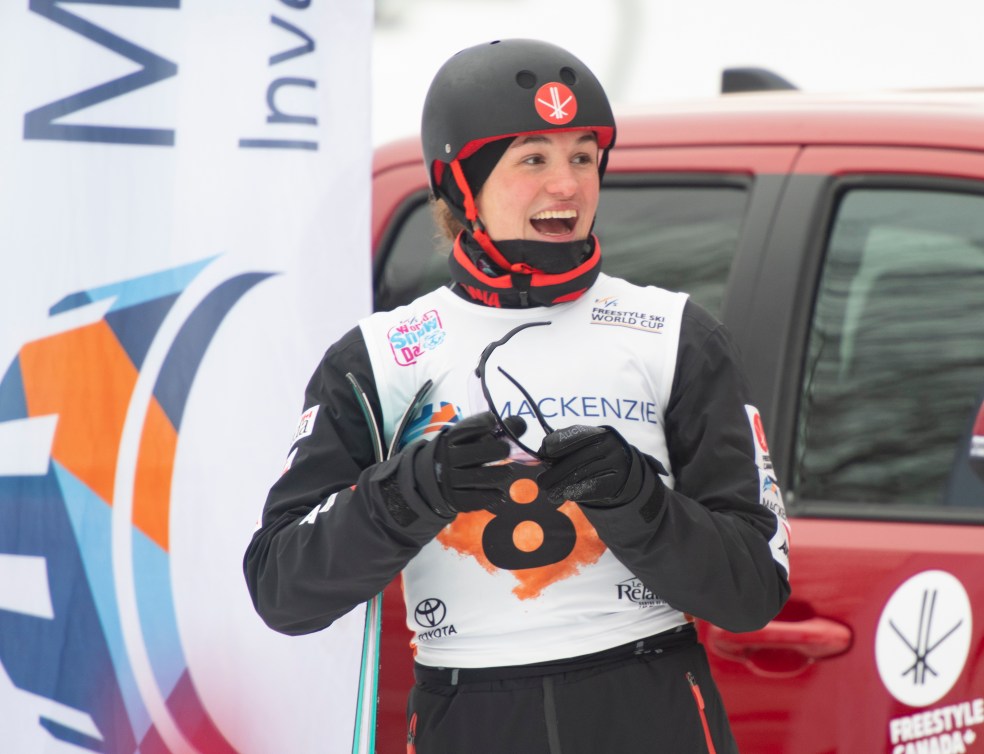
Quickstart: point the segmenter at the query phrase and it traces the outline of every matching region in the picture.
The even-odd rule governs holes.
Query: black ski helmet
[[[469,222],[474,222],[473,194],[464,177],[460,161],[468,158],[488,143],[520,134],[564,130],[589,130],[595,133],[602,153],[598,172],[603,175],[609,150],[615,143],[615,122],[608,99],[599,81],[583,62],[563,48],[542,41],[523,39],[506,39],[470,47],[454,55],[438,71],[431,84],[424,103],[421,128],[423,151],[431,188],[435,196],[447,200],[455,214],[464,213]]]

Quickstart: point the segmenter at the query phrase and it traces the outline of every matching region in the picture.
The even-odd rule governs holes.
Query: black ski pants
[[[736,745],[704,651],[690,629],[685,641],[666,642],[663,635],[637,643],[568,662],[534,668],[454,669],[415,667],[416,682],[408,702],[408,754],[738,754]]]

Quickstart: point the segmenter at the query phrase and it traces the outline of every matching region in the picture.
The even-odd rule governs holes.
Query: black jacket
[[[611,552],[650,589],[679,610],[734,632],[758,629],[776,615],[790,594],[788,575],[770,545],[782,523],[760,500],[761,482],[745,407],[750,402],[738,355],[724,327],[696,304],[686,303],[674,381],[664,427],[676,488],[661,490],[657,508],[650,499],[611,509],[583,508],[585,514]],[[381,489],[399,474],[400,457],[376,464],[367,423],[346,375],[351,373],[364,388],[374,415],[380,416],[379,400],[361,331],[356,327],[329,348],[306,388],[304,407],[321,406],[312,435],[298,443],[289,467],[269,491],[260,526],[246,550],[243,571],[257,612],[269,626],[288,635],[318,631],[382,590],[448,522],[433,512],[408,484],[401,487],[406,506],[396,511]],[[306,518],[312,525],[297,525]]]

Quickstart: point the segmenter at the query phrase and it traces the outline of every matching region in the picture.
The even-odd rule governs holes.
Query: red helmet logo
[[[572,91],[565,84],[558,82],[551,82],[539,87],[535,97],[535,105],[537,112],[543,120],[553,125],[563,125],[568,123],[575,117],[577,110],[577,101]]]

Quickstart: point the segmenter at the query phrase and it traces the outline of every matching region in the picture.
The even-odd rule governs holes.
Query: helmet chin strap
[[[449,163],[455,186],[461,194],[461,202],[445,197],[452,211],[465,226],[455,242],[449,261],[452,278],[459,285],[458,290],[489,306],[510,307],[548,306],[578,298],[593,284],[600,272],[600,246],[595,236],[572,242],[547,242],[522,239],[493,241],[478,216],[476,201],[460,161],[456,159]]]
[[[530,275],[534,273],[568,273],[590,256],[592,244],[590,240],[594,222],[589,230],[589,238],[570,242],[549,242],[520,239],[507,241],[493,241],[478,216],[477,204],[460,161],[456,159],[449,164],[458,189],[462,192],[463,216],[464,224],[473,240],[501,271]]]
[[[468,181],[459,160],[455,159],[450,163],[451,171],[457,185],[463,196],[463,202],[465,226],[478,244],[494,263],[504,270],[511,270],[511,264],[496,247],[478,217],[477,206]],[[515,270],[519,272],[527,272],[527,270]]]

